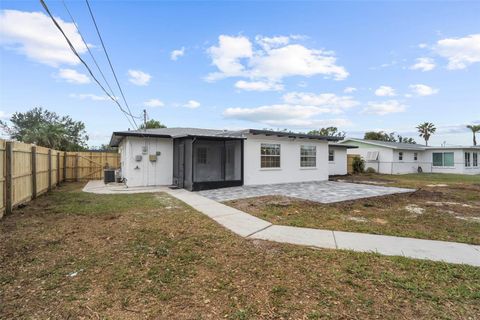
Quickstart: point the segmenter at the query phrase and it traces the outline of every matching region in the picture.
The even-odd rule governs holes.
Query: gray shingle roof
[[[427,147],[417,144],[413,144],[394,142],[390,142],[374,140],[357,139],[353,138],[347,138],[349,139],[345,139],[342,143],[344,143],[348,141],[352,141],[357,142],[369,144],[386,147],[394,149],[409,150],[425,150]]]

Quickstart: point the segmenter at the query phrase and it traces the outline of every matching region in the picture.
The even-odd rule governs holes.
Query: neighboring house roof
[[[358,146],[349,145],[347,144],[333,143],[329,143],[329,149],[330,147],[335,148],[340,148],[351,149],[358,148]]]
[[[471,149],[480,150],[480,146],[431,146],[424,148],[427,150],[444,150],[467,149]]]
[[[134,130],[113,132],[110,143],[110,146],[117,147],[122,139],[127,136],[144,137],[170,138],[199,137],[238,139],[245,139],[245,134],[259,135],[260,134],[270,136],[300,138],[326,140],[329,141],[339,141],[341,138],[326,136],[314,135],[277,131],[250,129],[233,131],[225,130],[206,129],[198,128],[160,128],[156,129]]]
[[[416,144],[412,144],[395,142],[390,142],[373,140],[357,139],[353,138],[349,138],[339,143],[346,143],[350,141],[368,144],[376,146],[384,147],[393,149],[406,150],[415,150],[422,151],[426,149],[427,149],[427,147]]]

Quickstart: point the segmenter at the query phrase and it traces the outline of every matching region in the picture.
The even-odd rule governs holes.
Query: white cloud
[[[438,93],[439,90],[423,84],[415,84],[409,86],[413,92],[417,95],[422,96],[427,96],[432,95]]]
[[[347,87],[342,91],[345,93],[352,93],[357,91],[357,88],[353,87]]]
[[[342,113],[344,110],[358,105],[359,103],[351,97],[347,96],[338,96],[332,93],[323,93],[319,94],[300,92],[291,92],[284,95],[283,98],[284,102],[291,105],[298,105],[320,107],[323,112],[335,114]]]
[[[138,70],[128,70],[129,80],[132,83],[139,86],[147,86],[150,81],[152,77],[151,75],[142,71]]]
[[[252,44],[248,38],[241,36],[236,37],[221,35],[219,38],[219,42],[218,46],[212,46],[207,50],[212,60],[212,64],[218,68],[219,72],[209,74],[206,79],[209,81],[214,81],[222,78],[236,76],[245,76],[245,68],[240,61],[240,59],[252,57],[253,53]]]
[[[436,65],[433,59],[431,58],[426,57],[416,58],[416,63],[411,66],[410,65],[410,69],[414,70],[429,71],[433,70],[436,66]]]
[[[344,112],[344,110],[358,105],[358,102],[349,97],[338,96],[331,93],[325,93],[319,94],[300,92],[291,92],[283,95],[283,103],[262,106],[250,108],[245,108],[239,107],[226,109],[223,113],[225,117],[240,120],[249,121],[271,126],[279,126],[309,128],[316,127],[328,124],[333,125],[346,125],[350,121],[343,119],[317,119],[316,116],[328,114],[338,114]]]
[[[107,101],[111,99],[107,96],[101,96],[93,94],[70,94],[69,96],[72,98],[81,99],[79,100],[84,100],[88,99],[94,101]]]
[[[380,86],[379,88],[375,90],[375,95],[378,96],[394,96],[396,95],[395,91],[396,90],[389,86]]]
[[[387,100],[389,101],[377,102],[368,102],[367,107],[364,108],[362,112],[364,113],[380,115],[386,115],[386,114],[403,112],[406,110],[406,106],[396,100]]]
[[[172,51],[170,55],[171,60],[175,61],[179,59],[177,58],[184,56],[185,52],[185,48],[183,46],[181,49],[177,49]]]
[[[10,114],[5,112],[5,111],[0,110],[0,120],[8,120],[11,116]]]
[[[192,109],[196,109],[196,108],[200,107],[201,104],[197,101],[193,100],[189,100],[188,102],[181,106]]]
[[[449,61],[447,68],[451,70],[464,69],[471,64],[480,62],[480,34],[473,34],[460,38],[448,38],[440,40],[437,43],[434,47],[435,52]]]
[[[255,122],[272,126],[307,127],[314,127],[324,123],[335,121],[340,121],[340,119],[312,119],[313,116],[320,114],[325,113],[325,110],[321,108],[312,106],[281,104],[277,104],[275,105],[269,105],[252,108],[228,108],[223,113],[225,117],[240,120]],[[346,124],[348,120],[341,119],[342,126]]]
[[[65,80],[70,83],[79,84],[87,84],[91,82],[89,77],[88,76],[73,69],[60,69],[58,73],[57,74],[58,77]]]
[[[266,37],[258,35],[255,37],[255,41],[265,50],[269,50],[272,48],[278,47],[286,45],[290,42],[290,37],[288,36],[282,36]]]
[[[291,36],[264,37],[256,36],[256,47],[246,36],[233,36],[221,35],[217,46],[210,47],[207,51],[212,60],[212,64],[217,67],[218,71],[210,74],[206,77],[207,82],[229,77],[245,77],[251,80],[277,83],[281,82],[283,78],[293,76],[307,76],[322,75],[339,80],[345,79],[349,75],[345,68],[336,64],[336,58],[333,52],[323,50],[311,49],[299,44],[289,43],[298,38]]]
[[[251,91],[279,91],[283,90],[283,85],[276,83],[265,81],[248,81],[240,80],[235,83],[235,87],[242,90]]]
[[[145,105],[143,106],[152,107],[163,107],[165,105],[161,100],[157,99],[150,99],[142,103]]]
[[[35,61],[49,65],[54,67],[58,67],[63,64],[76,65],[80,62],[76,56],[71,51],[66,41],[60,32],[54,25],[49,17],[41,12],[30,12],[14,10],[2,10],[0,14],[0,45],[18,52]],[[58,22],[65,32],[80,55],[88,50],[85,46],[73,23],[68,23],[57,17],[56,18]]]

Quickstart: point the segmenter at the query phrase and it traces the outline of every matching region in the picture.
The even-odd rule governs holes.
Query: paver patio
[[[276,195],[292,197],[323,203],[330,203],[379,196],[388,195],[398,193],[406,193],[415,191],[414,189],[410,189],[360,184],[329,181],[315,181],[313,182],[289,183],[280,184],[260,185],[234,187],[200,191],[199,194],[208,198],[221,202],[232,200],[262,196],[271,196]]]

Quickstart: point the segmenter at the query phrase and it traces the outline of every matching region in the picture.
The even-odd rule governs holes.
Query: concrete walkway
[[[471,265],[480,267],[480,246],[460,243],[419,239],[349,232],[334,231],[317,229],[274,225],[267,221],[258,218],[241,211],[207,198],[197,193],[190,192],[182,189],[172,190],[168,189],[166,192],[184,202],[213,219],[218,223],[235,233],[243,237],[322,248],[351,250],[361,252],[375,252],[383,255],[394,256],[402,256],[412,258],[446,262],[450,263]]]

